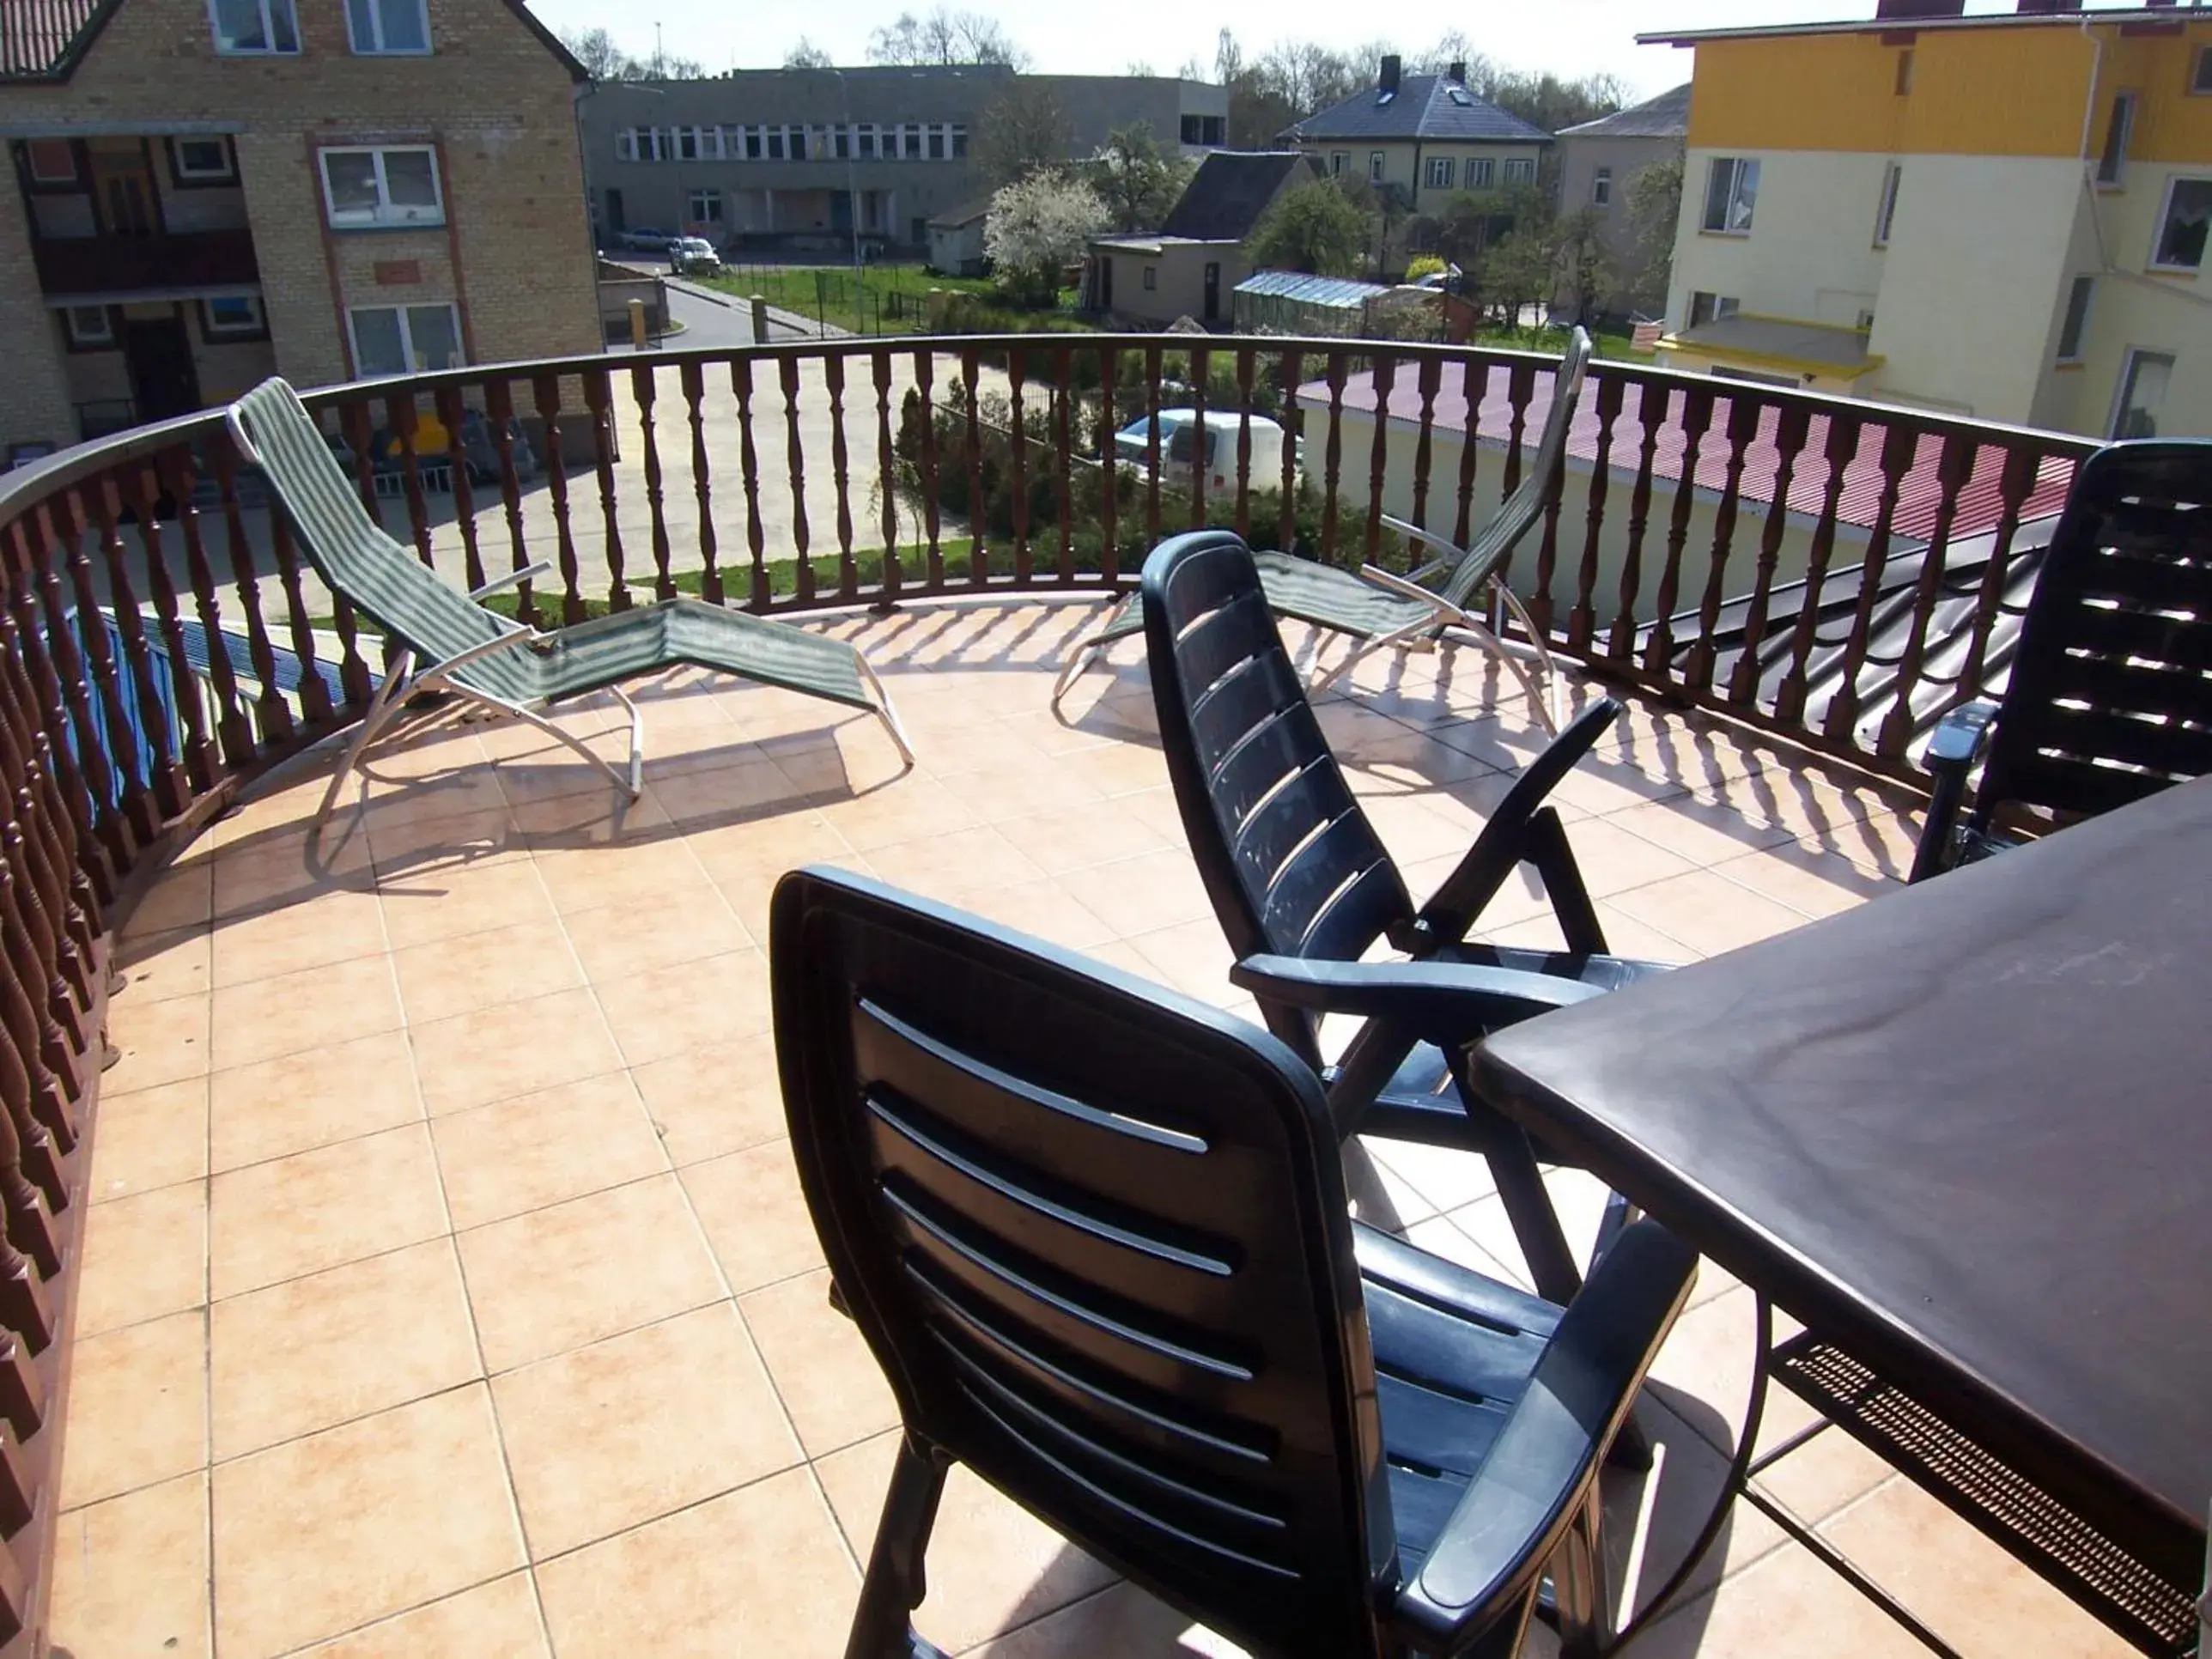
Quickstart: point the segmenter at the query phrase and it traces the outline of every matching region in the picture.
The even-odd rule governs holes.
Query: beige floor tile
[[[1792,1547],[1773,1550],[1710,1592],[1665,1617],[1637,1642],[1636,1659],[1830,1659],[1840,1654],[1861,1659],[1923,1659],[1927,1650],[1870,1601],[1807,1552]]]
[[[584,984],[584,977],[558,922],[537,922],[483,931],[394,952],[402,999],[410,1020],[426,1022],[456,1017],[499,1004],[527,1000]]]
[[[929,1595],[914,1618],[915,1627],[942,1649],[956,1653],[1103,1589],[1116,1576],[962,1466],[953,1468],[945,1483],[927,1559]],[[816,1470],[857,1559],[868,1560],[900,1438],[894,1431],[845,1449],[819,1462]]]
[[[219,1172],[395,1127],[424,1115],[415,1082],[413,1059],[406,1036],[394,1030],[212,1074],[210,1080],[209,1157]]]
[[[1567,838],[1591,896],[1600,898],[1686,872],[1695,867],[1690,860],[1604,819],[1581,820],[1567,829]]]
[[[216,1297],[235,1295],[435,1237],[448,1228],[428,1133],[421,1125],[411,1125],[217,1175],[210,1181],[210,1289]]]
[[[198,1181],[162,1188],[92,1206],[85,1220],[75,1325],[79,1335],[87,1335],[200,1306],[207,1300],[208,1198],[205,1188]]]
[[[1169,848],[1068,872],[1055,878],[1074,898],[1125,938],[1212,915],[1204,888],[1187,852]]]
[[[209,1503],[207,1474],[198,1470],[180,1478],[67,1513],[58,1521],[52,1547],[53,1585],[47,1632],[52,1653],[87,1659],[112,1655],[180,1656],[182,1659],[205,1659],[212,1653],[209,1599]]]
[[[125,975],[131,1000],[149,1002],[205,993],[211,988],[212,945],[209,930],[202,925],[158,933],[131,933],[114,947],[113,966]]]
[[[210,1368],[214,1455],[222,1461],[374,1413],[466,1382],[480,1373],[476,1340],[452,1242],[438,1238],[217,1303],[210,1312]]]
[[[212,913],[212,860],[180,864],[165,872],[146,893],[125,922],[124,933],[131,939],[206,923]]]
[[[735,727],[726,722],[708,734],[720,741],[713,749],[696,749],[678,757],[665,755],[649,745],[647,775],[653,798],[672,822],[684,828],[710,827],[789,805],[808,792],[810,784],[782,768],[755,743],[738,736]],[[823,751],[832,764],[837,763],[835,750]]]
[[[515,855],[477,866],[422,869],[380,879],[379,894],[387,935],[395,949],[427,947],[471,935],[520,926],[551,926],[557,917],[532,861],[526,855]]]
[[[793,1469],[541,1565],[538,1577],[549,1627],[562,1659],[722,1659],[723,1656],[775,1655],[779,1659],[835,1659],[844,1651],[859,1582],[822,1497],[807,1471]]]
[[[1788,842],[1713,866],[1713,872],[1814,918],[1835,914],[1895,890],[1898,884],[1864,871],[1839,854],[1819,851],[1798,842]]]
[[[531,1555],[539,1562],[798,1464],[801,1452],[735,1309],[718,1304],[504,1374],[494,1382],[494,1394]]]
[[[556,907],[564,915],[598,908],[629,907],[670,898],[698,898],[711,884],[679,836],[671,830],[658,838],[611,847],[594,846],[538,852],[538,866]]]
[[[1778,825],[1753,822],[1733,806],[1692,795],[1685,795],[1634,806],[1609,814],[1605,821],[1636,835],[1700,866],[1707,866],[1791,839],[1791,831]]]
[[[640,1067],[682,1052],[703,1040],[726,1040],[768,1030],[770,1021],[766,957],[759,949],[746,949],[694,963],[676,964],[595,985],[600,1005],[627,1064]]]
[[[380,902],[373,894],[342,890],[312,900],[224,918],[212,927],[213,983],[218,991],[340,963],[382,955],[386,945]]]
[[[950,898],[973,891],[1041,878],[1043,872],[1017,845],[998,829],[980,825],[877,849],[869,862],[886,882],[927,896]]]
[[[997,924],[1071,950],[1084,951],[1112,939],[1115,931],[1054,880],[1043,879],[968,892],[960,896],[960,906]]]
[[[1616,908],[1705,954],[1717,954],[1805,925],[1803,914],[1703,869],[1613,895],[1610,902]]]
[[[684,1052],[635,1069],[631,1074],[672,1163],[680,1167],[739,1151],[784,1135],[786,1121],[772,1039],[758,1036]]]
[[[1553,1168],[1546,1171],[1547,1189],[1576,1260],[1585,1271],[1607,1206],[1607,1191],[1596,1179],[1580,1170]],[[1523,1254],[1501,1198],[1492,1195],[1449,1212],[1451,1221],[1510,1273],[1513,1281],[1531,1287]]]
[[[334,821],[326,838],[312,839],[297,829],[224,848],[215,860],[212,914],[217,920],[307,903],[325,896],[362,894],[374,885],[367,838],[348,833]]]
[[[486,1366],[495,1374],[721,1299],[726,1295],[708,1248],[673,1175],[622,1186],[462,1233],[456,1238]]]
[[[123,1056],[103,1078],[102,1091],[132,1092],[182,1079],[203,1075],[210,1069],[211,997],[190,993],[166,1000],[133,1005],[131,999],[118,999],[109,1018],[109,1038]]]
[[[1191,997],[1218,1006],[1244,995],[1227,977],[1235,960],[1217,921],[1210,915],[1129,937],[1127,941],[1152,967],[1152,977]]]
[[[1089,803],[1060,805],[1045,799],[1038,801],[1041,811],[999,823],[999,828],[1046,872],[1056,875],[1083,867],[1166,848],[1171,842],[1148,824],[1127,800],[1109,805]]]
[[[688,881],[676,892],[570,915],[565,923],[568,937],[589,980],[611,983],[632,975],[744,949],[755,943],[719,892],[703,883]]]
[[[95,1203],[198,1178],[207,1173],[210,1080],[195,1077],[129,1093],[101,1094],[88,1194]]]
[[[759,875],[770,881],[783,871],[817,862],[836,864],[849,860],[854,854],[845,839],[811,809],[792,808],[754,819],[708,829],[692,828],[685,833],[686,846],[712,878],[723,885],[739,877]]]
[[[1103,799],[1089,781],[1054,765],[1047,757],[1033,750],[1024,758],[999,760],[955,773],[939,775],[980,819],[1002,827],[1038,812],[1042,807]],[[961,763],[969,759],[957,743],[948,751]]]
[[[681,1176],[733,1293],[740,1294],[823,1266],[817,1232],[799,1188],[788,1140],[779,1139],[684,1170]]]
[[[473,1227],[660,1172],[668,1165],[635,1089],[625,1073],[610,1073],[432,1121],[432,1127],[448,1204],[457,1229]]]
[[[390,959],[378,955],[216,991],[210,1019],[214,1066],[228,1068],[350,1041],[355,1038],[399,1028],[403,1019]]]
[[[592,993],[575,990],[480,1010],[467,1015],[412,1025],[409,1032],[416,1074],[426,1110],[434,1116],[460,1111],[561,1084],[620,1070],[623,1061]]]
[[[915,776],[865,794],[816,798],[815,811],[855,851],[864,854],[881,848],[972,826],[978,821],[950,786],[925,776]]]
[[[1863,870],[1896,882],[1903,882],[1911,868],[1918,838],[1921,813],[1916,812],[1881,812],[1842,827],[1820,842],[1823,850],[1837,852]]]
[[[481,1383],[418,1401],[216,1467],[213,1491],[217,1644],[223,1653],[262,1659],[496,1577],[523,1565],[523,1555],[487,1390]]]
[[[1121,1583],[973,1649],[967,1659],[1092,1659],[1092,1656],[1115,1655],[1115,1659],[1239,1659],[1243,1652],[1219,1636],[1194,1626],[1187,1617],[1134,1585]]]
[[[206,1461],[207,1384],[205,1314],[195,1310],[101,1334],[81,1337],[74,1346],[59,1502],[65,1510],[174,1479],[202,1468]]]
[[[896,1425],[896,1401],[868,1350],[851,1322],[828,1302],[829,1273],[822,1270],[783,1281],[741,1298],[738,1304],[809,1456],[814,1458]]]
[[[529,1574],[518,1571],[391,1619],[369,1624],[337,1640],[301,1650],[301,1659],[394,1659],[400,1656],[453,1656],[467,1659],[551,1659]]]
[[[1638,1403],[1635,1419],[1653,1451],[1651,1468],[1642,1473],[1610,1466],[1602,1475],[1608,1575],[1617,1602],[1627,1598],[1639,1610],[1672,1578],[1706,1526],[1727,1482],[1728,1459],[1697,1431],[1648,1392]],[[1693,1570],[1677,1599],[1694,1597],[1787,1544],[1786,1534],[1752,1505],[1738,1500],[1731,1504],[1721,1531]],[[1632,1561],[1641,1529],[1641,1563]],[[1627,1582],[1631,1565],[1638,1566],[1636,1583]]]
[[[528,842],[495,787],[490,799],[466,811],[424,817],[404,809],[407,797],[398,797],[368,811],[366,828],[380,891],[406,890],[419,883],[427,892],[458,884],[462,878],[501,865],[522,861],[529,853]],[[488,768],[481,775],[487,785],[492,781]]]

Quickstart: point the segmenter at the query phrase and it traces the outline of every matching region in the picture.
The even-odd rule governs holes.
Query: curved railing
[[[676,592],[775,612],[1014,591],[1103,593],[1125,586],[1162,534],[1208,522],[1340,563],[1406,558],[1386,514],[1461,543],[1516,481],[1549,398],[1548,359],[1447,346],[1249,338],[1091,335],[824,342],[504,365],[340,386],[311,395],[370,506],[394,534],[465,585],[549,559],[560,581],[506,599],[526,619],[559,622]],[[0,1647],[38,1623],[55,1496],[66,1328],[110,988],[109,927],[171,852],[259,773],[353,720],[371,694],[380,653],[373,631],[319,585],[227,443],[220,414],[200,414],[79,447],[0,477]],[[1506,574],[1558,650],[1645,693],[1728,712],[1866,766],[1901,775],[1928,720],[1998,674],[2027,576],[2086,442],[2064,436],[1604,362],[1594,369],[1559,488]],[[1181,407],[1218,429],[1206,465],[1183,467],[1158,416]],[[1102,465],[1117,430],[1151,416],[1119,465]]]

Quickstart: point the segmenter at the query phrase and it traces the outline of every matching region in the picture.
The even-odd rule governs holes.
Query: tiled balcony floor
[[[72,1659],[149,1655],[775,1656],[840,1653],[890,1458],[892,1403],[857,1337],[836,1313],[789,1164],[768,1030],[765,912],[776,874],[810,860],[864,870],[1234,1006],[1225,952],[1185,849],[1155,739],[1139,645],[1048,713],[1052,669],[1091,608],[984,605],[844,623],[885,675],[922,758],[907,776],[874,721],[787,696],[686,675],[647,688],[648,794],[620,815],[605,778],[520,726],[468,725],[380,761],[364,805],[307,839],[331,757],[281,780],[192,846],[132,919],[97,1141],[66,1449],[52,1636]],[[1913,828],[1878,791],[1808,771],[1779,750],[1686,717],[1635,708],[1558,797],[1618,951],[1680,960],[1730,948],[1876,894],[1904,868]],[[1370,668],[1323,719],[1418,890],[1448,870],[1536,738],[1470,653]],[[939,1524],[921,1627],[946,1649],[1030,1659],[1223,1650],[965,1476],[955,1476]],[[1838,1436],[1780,1470],[1773,1490],[1870,1564],[1970,1655],[2084,1654],[2109,1647],[2094,1626]],[[1748,1294],[1709,1267],[1641,1408],[1663,1452],[1641,1531],[1638,1483],[1616,1493],[1615,1559],[1656,1584],[1710,1503],[1747,1374]],[[1657,1627],[1641,1656],[1882,1655],[1915,1650],[1881,1616],[1741,1506],[1705,1594]],[[1518,1276],[1510,1234],[1475,1160],[1378,1142],[1352,1161],[1362,1212],[1495,1273]],[[1541,896],[1513,893],[1488,918],[1503,937],[1544,936]],[[1588,1179],[1558,1177],[1564,1212],[1586,1236],[1598,1197]],[[568,719],[619,744],[607,708]]]

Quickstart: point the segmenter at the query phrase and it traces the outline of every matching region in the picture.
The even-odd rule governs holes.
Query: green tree
[[[1591,206],[1558,220],[1553,228],[1555,295],[1574,308],[1577,320],[1586,321],[1595,313],[1611,309],[1619,285],[1619,273],[1602,238],[1601,215]]]
[[[1654,316],[1664,310],[1671,271],[1671,261],[1680,211],[1685,162],[1680,155],[1640,169],[1627,183],[1625,200],[1634,230],[1636,262],[1641,274],[1626,297],[1630,305]]]
[[[1149,123],[1141,121],[1115,130],[1081,172],[1108,207],[1114,228],[1125,232],[1159,228],[1189,180],[1192,165],[1163,150]]]
[[[1366,242],[1367,223],[1357,206],[1330,181],[1313,179],[1289,190],[1261,218],[1247,246],[1255,266],[1324,275],[1346,275],[1358,269]]]
[[[981,181],[993,190],[1023,180],[1041,169],[1057,170],[1066,167],[1073,142],[1073,126],[1063,108],[1048,88],[1030,80],[1018,79],[991,100],[980,113],[972,152]]]

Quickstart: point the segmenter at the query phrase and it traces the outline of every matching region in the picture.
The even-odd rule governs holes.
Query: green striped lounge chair
[[[272,378],[244,395],[226,411],[230,436],[246,461],[259,469],[301,547],[329,587],[384,631],[398,646],[317,815],[325,817],[373,742],[473,704],[530,722],[606,771],[629,799],[642,792],[642,716],[620,684],[681,664],[714,670],[877,714],[908,765],[915,757],[885,692],[865,659],[851,644],[783,623],[684,598],[642,605],[544,633],[501,616],[478,603],[490,593],[550,573],[543,561],[465,594],[447,583],[373,520],[299,397],[283,378]],[[544,714],[556,703],[609,689],[629,715],[628,768],[610,764]],[[403,717],[403,706],[417,693],[446,693],[454,699],[412,720]]]
[[[1559,679],[1542,633],[1498,573],[1514,549],[1541,517],[1544,502],[1563,466],[1566,441],[1593,349],[1587,332],[1574,329],[1555,377],[1553,397],[1533,461],[1498,510],[1463,550],[1421,526],[1384,514],[1382,522],[1433,555],[1407,575],[1368,564],[1358,574],[1278,550],[1254,554],[1270,611],[1351,637],[1353,648],[1314,680],[1313,691],[1325,690],[1366,656],[1382,650],[1433,649],[1448,636],[1462,635],[1500,660],[1519,679],[1536,721],[1555,736],[1560,722]],[[1144,625],[1141,593],[1133,592],[1115,603],[1103,627],[1077,644],[1051,695],[1054,708],[1083,672],[1117,641],[1141,633]],[[1528,642],[1503,638],[1501,611],[1511,613]],[[1465,442],[1475,442],[1476,410],[1470,408]],[[1479,611],[1485,586],[1491,591],[1488,620]]]

